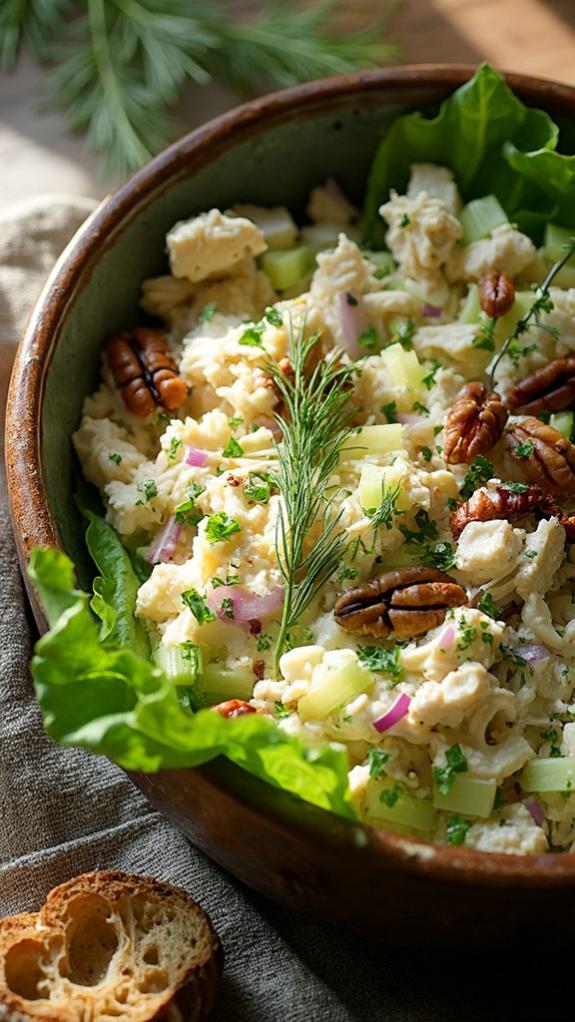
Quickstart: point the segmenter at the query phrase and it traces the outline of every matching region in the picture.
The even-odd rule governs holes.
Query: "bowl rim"
[[[218,154],[295,116],[310,115],[359,98],[377,101],[378,92],[394,93],[400,96],[416,90],[447,94],[470,78],[476,68],[463,64],[425,64],[393,67],[329,78],[294,86],[245,103],[205,123],[169,146],[102,200],[76,233],[55,264],[32,311],[18,348],[9,388],[6,418],[6,465],[10,507],[18,555],[35,618],[42,631],[46,627],[42,608],[27,578],[26,568],[33,546],[62,548],[61,538],[44,494],[41,449],[41,414],[44,392],[44,382],[67,310],[79,292],[90,269],[128,222],[173,183],[209,164]],[[357,845],[358,831],[366,837],[363,847],[382,859],[393,859],[438,880],[457,877],[463,882],[489,886],[502,884],[544,888],[572,885],[575,880],[575,853],[510,855],[435,844],[400,836],[385,830],[337,819],[325,811],[306,805],[307,829],[325,842],[336,838],[350,848]],[[505,73],[506,82],[529,104],[538,104],[575,119],[575,87],[523,74]],[[210,764],[196,769],[207,785],[229,794],[231,779],[239,769],[227,761],[215,767]],[[255,811],[265,803],[261,783],[252,785],[247,803]],[[294,828],[280,808],[270,812],[285,834]],[[284,793],[292,803],[303,804],[293,796]]]

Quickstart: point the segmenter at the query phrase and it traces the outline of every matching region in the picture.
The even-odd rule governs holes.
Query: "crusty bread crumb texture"
[[[169,1022],[200,1022],[211,1010],[224,959],[220,942],[206,914],[183,889],[148,878],[110,871],[85,874],[53,889],[37,914],[25,913],[0,920],[0,1022]]]

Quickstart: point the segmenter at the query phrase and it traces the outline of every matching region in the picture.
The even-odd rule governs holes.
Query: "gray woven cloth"
[[[149,875],[184,886],[208,911],[225,947],[226,964],[213,1022],[350,1022],[354,1020],[419,1022],[493,1018],[497,1022],[517,1018],[517,1002],[506,1005],[502,981],[508,966],[504,956],[490,960],[487,977],[473,956],[456,963],[452,955],[434,962],[431,952],[389,952],[386,919],[381,920],[381,939],[364,939],[305,922],[247,890],[211,862],[150,807],[118,768],[81,750],[58,748],[43,732],[28,672],[33,630],[21,584],[2,479],[0,513],[0,915],[37,908],[51,887],[87,870],[114,868]],[[0,382],[4,385],[15,342],[52,261],[92,207],[89,201],[50,196],[0,216]],[[500,987],[495,1007],[491,992]]]

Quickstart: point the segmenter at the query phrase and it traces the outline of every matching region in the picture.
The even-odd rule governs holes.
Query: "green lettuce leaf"
[[[83,511],[89,523],[86,533],[86,542],[90,553],[100,573],[93,583],[94,593],[91,603],[92,608],[102,622],[100,640],[127,646],[135,652],[144,657],[150,654],[150,644],[144,623],[135,616],[136,595],[141,582],[134,568],[129,555],[116,532],[105,519],[90,511]]]
[[[453,171],[464,201],[495,193],[509,217],[539,241],[545,221],[551,217],[559,217],[558,222],[571,226],[575,213],[567,210],[567,189],[572,187],[571,159],[555,152],[559,139],[559,129],[545,112],[525,106],[513,93],[499,74],[487,64],[482,64],[472,78],[443,102],[436,116],[427,118],[420,111],[404,115],[394,122],[378,147],[369,175],[363,218],[364,241],[372,247],[383,246],[386,228],[378,214],[378,207],[387,199],[391,188],[404,191],[408,181],[410,165],[415,162],[431,162],[449,167]]]
[[[317,750],[306,749],[301,742],[281,732],[269,718],[256,714],[228,720],[209,709],[193,715],[180,706],[175,688],[151,662],[133,649],[111,644],[112,633],[119,635],[118,621],[125,613],[133,581],[127,582],[127,570],[109,536],[97,527],[92,533],[91,548],[98,549],[99,565],[114,571],[120,565],[122,581],[110,597],[105,577],[103,588],[112,602],[116,625],[103,643],[99,627],[89,609],[89,596],[74,588],[73,566],[66,556],[54,549],[38,549],[32,552],[29,574],[40,595],[52,627],[36,644],[31,669],[45,727],[54,740],[64,745],[79,746],[107,756],[126,769],[150,772],[163,768],[194,767],[222,755],[254,775],[317,806],[353,820],[354,814],[348,801],[347,752],[333,745]]]

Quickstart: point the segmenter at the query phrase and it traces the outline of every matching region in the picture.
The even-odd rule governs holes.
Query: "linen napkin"
[[[306,922],[248,890],[211,862],[150,806],[118,767],[82,750],[59,748],[44,734],[28,671],[34,629],[23,592],[9,520],[4,479],[0,472],[0,915],[38,908],[51,887],[87,870],[116,868],[145,874],[184,886],[209,913],[224,945],[226,964],[213,1022],[389,1022],[424,1022],[492,1018],[498,1022],[519,1018],[516,986],[509,984],[505,959],[490,957],[488,984],[476,979],[477,956],[436,960],[433,953],[389,951],[393,938],[382,916],[380,939],[365,938]],[[0,395],[2,402],[16,341],[47,273],[63,246],[95,205],[91,200],[48,195],[0,215]],[[493,988],[499,988],[494,1009]]]

